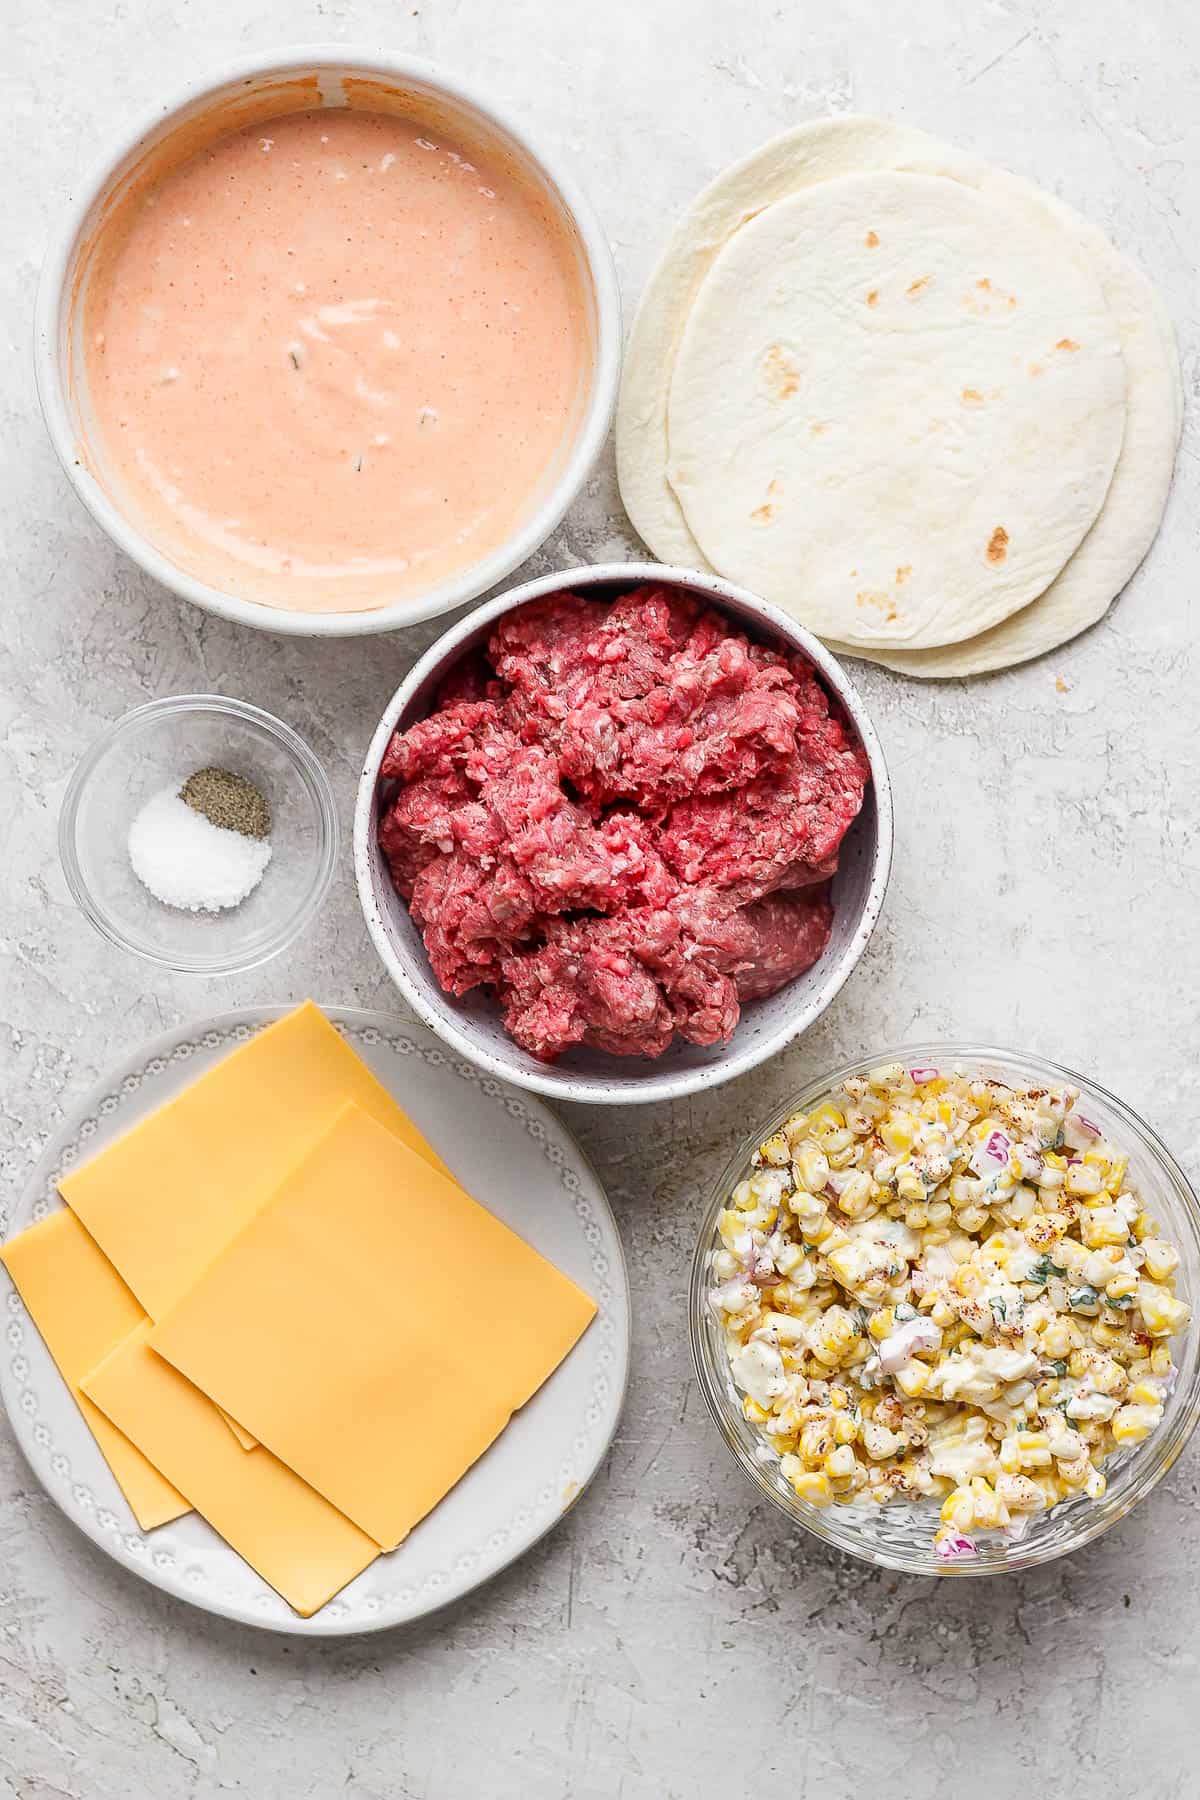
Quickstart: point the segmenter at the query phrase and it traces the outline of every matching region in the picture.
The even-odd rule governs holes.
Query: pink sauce
[[[268,604],[321,612],[371,608],[423,592],[477,562],[507,539],[541,496],[569,443],[587,369],[588,341],[580,271],[563,226],[503,157],[465,150],[418,123],[382,114],[337,109],[296,113],[218,139],[131,200],[106,230],[85,300],[86,379],[101,472],[148,536],[180,567],[213,585]]]

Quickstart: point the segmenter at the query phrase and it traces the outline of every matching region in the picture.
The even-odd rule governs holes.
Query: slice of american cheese
[[[444,1171],[445,1165],[395,1101],[315,1005],[309,1001],[238,1048],[175,1097],[60,1182],[60,1192],[114,1264],[151,1318],[159,1319],[180,1299],[222,1248],[252,1217],[300,1155],[347,1101],[357,1103],[430,1164]],[[233,1417],[226,1420],[245,1449],[256,1441]]]
[[[84,1380],[85,1394],[185,1493],[199,1514],[302,1616],[311,1616],[378,1556],[380,1547],[261,1445],[247,1452],[239,1448],[208,1399],[148,1347],[146,1326],[131,1336]]]
[[[0,1248],[0,1257],[142,1529],[149,1530],[191,1510],[188,1502],[128,1438],[101,1413],[81,1390],[81,1380],[135,1329],[147,1322],[145,1313],[97,1245],[70,1211],[63,1209],[32,1226]]]
[[[596,1313],[591,1299],[506,1226],[359,1107],[350,1105],[150,1337],[156,1349],[386,1550],[392,1548],[437,1504],[565,1357]]]

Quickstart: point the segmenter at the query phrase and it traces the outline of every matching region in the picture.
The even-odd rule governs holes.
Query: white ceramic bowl
[[[44,262],[36,309],[35,352],[38,391],[49,435],[66,473],[86,507],[119,547],[154,578],[192,602],[231,620],[271,631],[306,636],[349,636],[391,630],[451,611],[500,581],[531,554],[560,522],[606,438],[615,402],[620,362],[620,300],[611,250],[591,206],[570,175],[533,143],[525,129],[466,82],[421,60],[335,45],[314,45],[250,56],[225,65],[139,119],[69,199],[62,222]],[[208,584],[180,568],[115,501],[88,452],[87,408],[80,327],[81,298],[87,275],[87,253],[113,200],[172,136],[185,128],[202,142],[209,118],[213,135],[256,116],[246,108],[263,107],[261,118],[304,107],[345,104],[345,81],[362,80],[416,110],[426,105],[511,154],[561,218],[578,257],[588,308],[592,351],[589,382],[579,404],[572,441],[542,493],[531,496],[527,518],[506,542],[478,563],[424,593],[369,610],[322,614],[271,607]]]
[[[893,821],[890,783],[880,743],[857,691],[836,659],[813,636],[777,608],[716,576],[656,565],[614,563],[569,570],[531,581],[481,607],[448,630],[415,665],[387,707],[367,752],[356,808],[354,840],[356,879],[370,935],[392,979],[421,1018],[475,1065],[511,1083],[563,1100],[608,1104],[648,1102],[677,1097],[721,1084],[753,1068],[805,1031],[838,994],[870,938],[884,900],[892,857]],[[831,940],[819,962],[772,997],[747,1006],[729,1044],[703,1048],[679,1041],[654,1061],[575,1050],[549,1066],[528,1054],[504,1032],[495,1002],[477,992],[458,999],[443,992],[432,972],[419,931],[395,890],[377,842],[378,770],[392,734],[426,715],[440,681],[460,658],[485,641],[498,617],[544,595],[565,589],[608,599],[646,582],[679,587],[708,600],[761,638],[780,640],[806,654],[845,708],[867,753],[873,777],[861,811],[844,840],[833,892],[835,915]]]

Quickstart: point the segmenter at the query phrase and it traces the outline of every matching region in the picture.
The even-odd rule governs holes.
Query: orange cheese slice
[[[391,1549],[445,1495],[564,1358],[596,1313],[592,1300],[506,1226],[359,1107],[348,1105],[267,1203],[150,1336],[153,1347],[384,1548]]]
[[[314,1004],[310,1001],[255,1036],[60,1183],[60,1191],[152,1318],[160,1319],[183,1295],[281,1182],[291,1166],[346,1102],[353,1100],[428,1163],[444,1171],[444,1165],[405,1114]]]
[[[262,1446],[245,1452],[237,1445],[208,1399],[149,1348],[143,1326],[85,1379],[85,1394],[188,1496],[198,1513],[302,1616],[311,1616],[380,1554],[376,1544]]]
[[[313,1003],[309,1002],[262,1031],[60,1183],[60,1193],[89,1230],[152,1318],[158,1319],[177,1302],[217,1254],[261,1206],[292,1165],[347,1101],[356,1102],[438,1170],[446,1167],[392,1097]],[[244,1449],[257,1441],[234,1418],[225,1419]]]
[[[0,1248],[0,1257],[142,1529],[149,1530],[190,1511],[189,1503],[125,1435],[111,1424],[80,1389],[83,1377],[147,1319],[142,1309],[93,1240],[70,1211],[62,1210],[37,1223]]]

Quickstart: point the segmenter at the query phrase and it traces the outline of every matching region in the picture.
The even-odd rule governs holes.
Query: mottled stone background
[[[682,1304],[699,1192],[748,1120],[829,1062],[910,1034],[956,1034],[1031,1047],[1090,1070],[1146,1112],[1200,1177],[1197,717],[1197,437],[1191,412],[1166,527],[1151,561],[1107,621],[1067,650],[1005,677],[929,689],[871,670],[861,676],[896,780],[899,851],[887,912],[871,951],[828,1018],[788,1055],[716,1097],[621,1116],[575,1109],[570,1120],[603,1174],[626,1235],[637,1323],[628,1411],[607,1467],[560,1531],[496,1584],[422,1627],[341,1645],[293,1643],[213,1621],[127,1577],[57,1516],[0,1424],[0,1795],[6,1800],[176,1800],[219,1793],[360,1800],[654,1800],[754,1793],[788,1800],[1127,1791],[1149,1800],[1194,1797],[1200,1465],[1191,1454],[1138,1513],[1092,1548],[1029,1577],[942,1586],[877,1574],[798,1537],[755,1497],[710,1430],[689,1375]],[[347,820],[361,754],[386,698],[434,630],[316,646],[237,630],[172,600],[113,551],[69,494],[38,422],[28,348],[41,248],[65,195],[127,115],[225,55],[289,40],[354,39],[437,57],[486,83],[568,156],[606,219],[631,307],[675,212],[718,168],[785,126],[830,111],[892,112],[1037,178],[1104,225],[1161,283],[1179,332],[1190,404],[1196,402],[1200,24],[1184,0],[913,0],[907,5],[614,0],[586,10],[562,0],[60,0],[5,8],[0,503],[4,622],[0,692],[3,1182],[15,1192],[61,1112],[117,1054],[169,1023],[244,1002],[316,998],[396,1007],[367,942],[347,865],[310,941],[248,979],[206,983],[150,973],[93,937],[74,912],[55,857],[55,817],[69,770],[102,725],[146,697],[201,688],[239,694],[282,714],[311,739],[331,770]],[[527,572],[638,551],[618,504],[610,455],[564,526]]]

